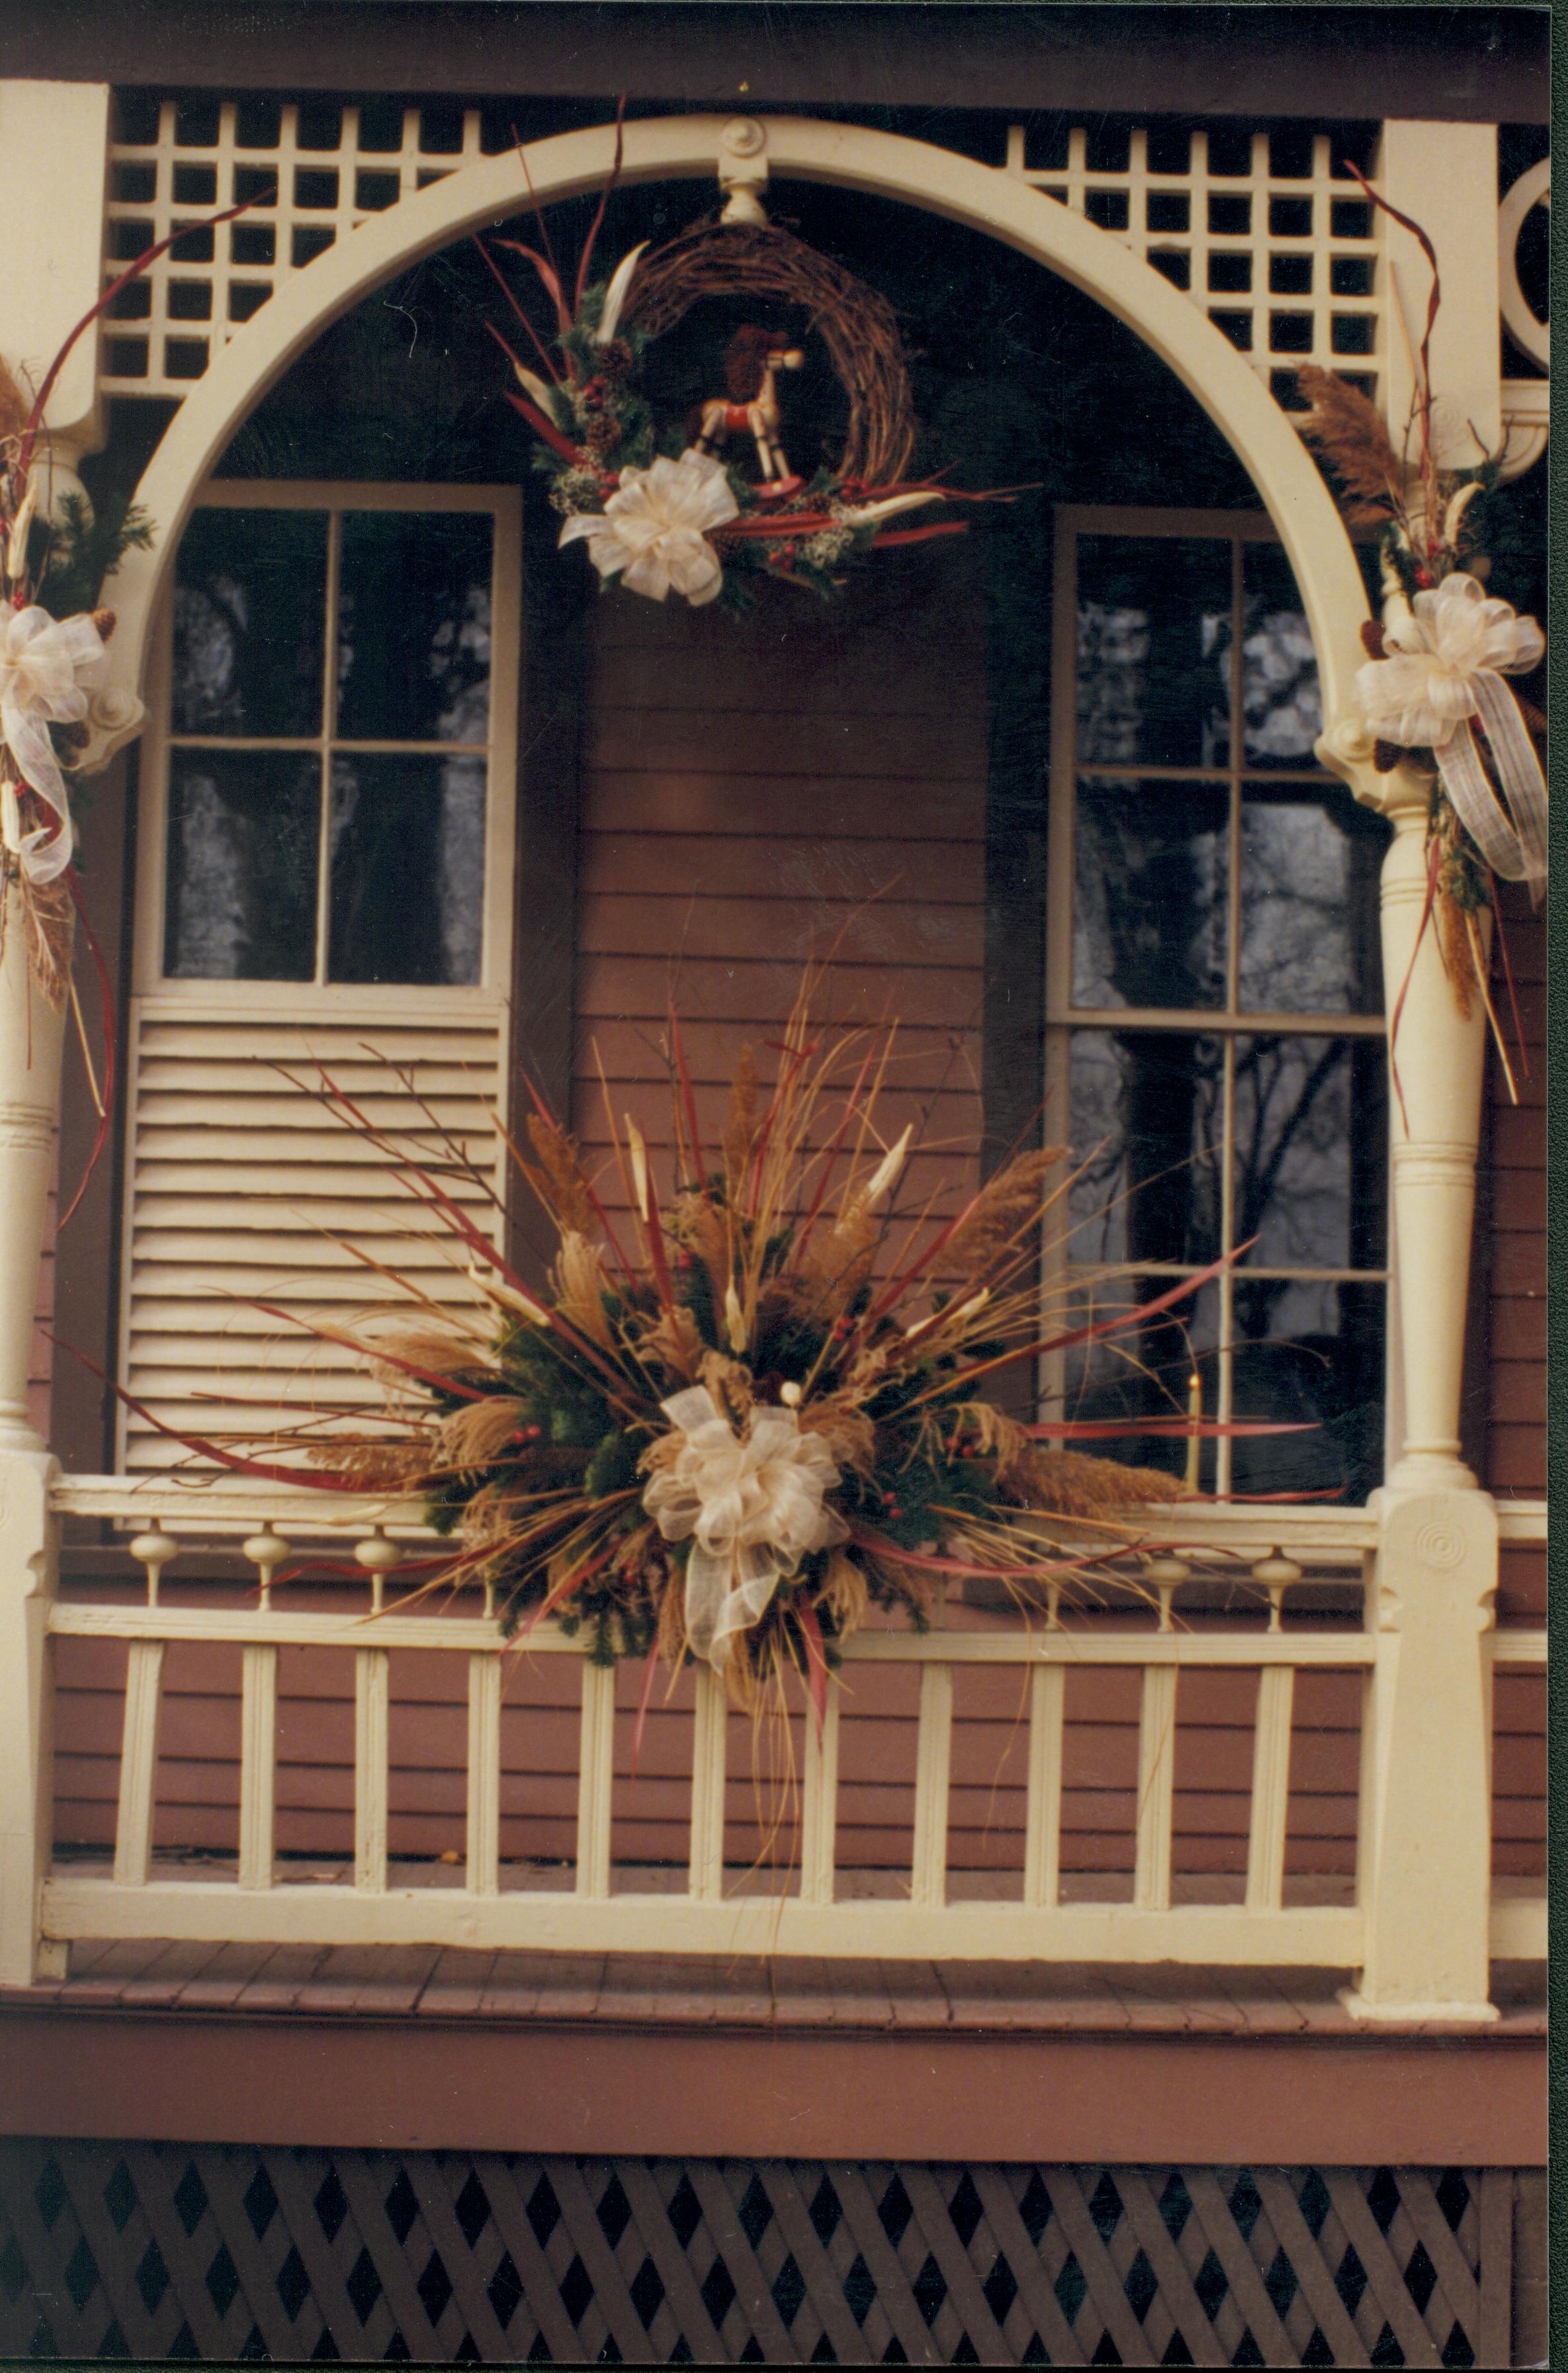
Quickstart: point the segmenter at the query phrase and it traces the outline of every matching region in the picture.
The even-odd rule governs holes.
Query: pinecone
[[[97,608],[90,614],[90,620],[103,642],[107,643],[112,636],[117,623],[116,613],[111,608]]]
[[[1382,660],[1386,655],[1386,639],[1384,626],[1380,622],[1369,619],[1363,623],[1360,631],[1362,643],[1369,658],[1375,660]]]
[[[589,421],[584,431],[584,442],[591,450],[602,455],[611,452],[621,442],[622,431],[619,422],[610,414],[598,414]]]

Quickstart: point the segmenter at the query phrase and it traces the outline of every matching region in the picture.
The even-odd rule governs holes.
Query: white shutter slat
[[[474,1307],[462,1246],[388,1175],[385,1160],[329,1117],[310,1088],[317,1060],[413,1158],[434,1167],[448,1159],[426,1115],[390,1067],[412,1066],[416,1090],[499,1194],[506,1192],[505,1156],[490,1114],[505,1081],[504,1014],[498,1004],[487,1025],[479,1026],[471,1007],[449,1030],[427,1021],[381,1026],[360,1016],[262,1023],[235,1016],[134,1010],[122,1370],[129,1389],[164,1425],[217,1439],[270,1429],[320,1397],[347,1403],[374,1417],[382,1395],[349,1353],[246,1306],[260,1300],[341,1327],[389,1299],[394,1290],[332,1238],[351,1238],[390,1268],[406,1268],[431,1299],[456,1311]],[[138,1472],[177,1462],[183,1454],[138,1414],[122,1412],[123,1463]],[[474,1184],[441,1172],[442,1184],[487,1239],[499,1240],[500,1212]],[[292,1091],[276,1065],[284,1064],[303,1084]],[[231,1406],[213,1395],[234,1395],[255,1406]]]

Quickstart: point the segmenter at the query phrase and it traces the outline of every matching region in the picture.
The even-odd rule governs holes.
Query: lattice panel
[[[285,275],[306,266],[367,217],[510,139],[492,110],[368,101],[364,106],[159,98],[126,92],[111,153],[105,278],[186,220],[251,197],[262,200],[236,224],[192,232],[117,299],[102,348],[101,380],[106,392],[181,397],[214,353],[266,303]],[[1110,123],[1036,134],[1018,125],[1008,131],[1004,169],[1117,237],[1192,298],[1288,405],[1294,402],[1294,370],[1305,362],[1341,370],[1375,394],[1384,336],[1381,246],[1372,208],[1346,175],[1330,134],[1129,128]]]
[[[232,225],[191,232],[116,299],[105,329],[99,380],[108,392],[181,397],[236,329],[261,310],[286,275],[308,265],[357,225],[483,154],[480,110],[161,99],[135,92],[121,98],[119,136],[111,142],[105,254],[105,282],[182,222],[254,197],[259,203]]]
[[[0,2353],[16,2356],[597,2363],[881,2363],[1494,2366],[1508,2363],[1512,2176],[1509,2170],[1124,2168],[615,2159],[23,2142],[0,2146]]]
[[[1114,234],[1193,299],[1288,406],[1297,403],[1293,373],[1305,363],[1341,371],[1371,396],[1377,392],[1384,267],[1375,209],[1339,166],[1343,162],[1328,133],[1270,134],[1232,125],[1217,131],[1072,126],[1058,134],[1054,153],[1032,154],[1024,126],[1008,134],[1007,170]]]

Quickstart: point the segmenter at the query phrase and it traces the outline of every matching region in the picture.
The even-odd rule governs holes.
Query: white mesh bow
[[[745,1436],[737,1436],[705,1386],[674,1395],[661,1406],[685,1439],[675,1461],[648,1483],[643,1504],[667,1540],[692,1538],[686,1574],[685,1618],[687,1636],[694,1652],[722,1670],[733,1636],[759,1620],[779,1583],[795,1573],[805,1557],[848,1537],[848,1526],[823,1500],[839,1479],[837,1467],[819,1436],[801,1432],[794,1411],[769,1408],[755,1409]]]
[[[8,780],[0,785],[0,825],[6,847],[19,858],[24,873],[40,884],[53,881],[72,860],[73,836],[65,787],[48,729],[51,723],[76,723],[88,717],[88,684],[105,653],[102,639],[90,615],[82,614],[58,622],[41,607],[30,606],[18,612],[0,608],[0,733],[19,776],[53,812],[57,824],[23,832],[17,787]]]

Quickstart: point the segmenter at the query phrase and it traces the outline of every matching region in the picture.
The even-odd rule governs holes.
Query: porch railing
[[[363,1573],[363,1602],[334,1612],[307,1607],[276,1577],[326,1535],[318,1495],[222,1481],[200,1491],[123,1478],[55,1478],[48,1492],[53,1519],[100,1519],[100,1571],[134,1577],[135,1593],[41,1592],[47,1636],[126,1642],[122,1756],[111,1872],[39,1863],[34,1935],[7,1940],[7,1965],[58,1961],[73,1937],[907,1958],[1363,1968],[1385,1893],[1375,1876],[1388,1823],[1410,1818],[1391,1797],[1387,1757],[1399,1641],[1380,1627],[1379,1519],[1370,1510],[1214,1508],[1179,1514],[1160,1554],[1141,1561],[1139,1608],[974,1628],[866,1631],[848,1642],[820,1721],[804,1722],[797,1843],[788,1871],[746,1871],[725,1860],[727,1732],[722,1687],[699,1668],[690,1724],[689,1856],[663,1888],[611,1861],[617,1777],[615,1676],[551,1624],[530,1634],[528,1654],[579,1666],[576,1846],[569,1883],[530,1884],[500,1861],[504,1642],[494,1609],[480,1600],[399,1599],[398,1570],[419,1540],[416,1520],[379,1502],[333,1503],[333,1559]],[[189,1875],[154,1853],[160,1703],[167,1650],[192,1642],[238,1648],[241,1663],[238,1849],[231,1876]],[[467,1707],[465,1847],[462,1885],[410,1884],[389,1855],[389,1659],[411,1648],[465,1660]],[[353,1651],[354,1744],[353,1872],[302,1884],[275,1855],[279,1650]],[[1187,1901],[1172,1872],[1179,1675],[1215,1667],[1258,1677],[1245,1876],[1231,1901]],[[1141,1680],[1130,1900],[1071,1900],[1061,1883],[1066,1679],[1073,1666],[1131,1669]],[[1011,1667],[1026,1697],[1027,1767],[1021,1885],[1012,1900],[973,1900],[950,1884],[949,1817],[955,1679],[975,1666]],[[1341,1900],[1290,1900],[1285,1866],[1297,1674],[1360,1674],[1363,1717],[1357,1879]],[[880,1898],[846,1886],[836,1850],[840,1737],[858,1717],[852,1683],[869,1667],[894,1665],[919,1674],[908,1867]],[[1491,1953],[1513,1958],[1545,1952],[1545,1901],[1514,1896],[1484,1911]],[[1469,1653],[1489,1708],[1492,1667],[1545,1662],[1545,1632],[1488,1631]],[[34,1835],[43,1836],[50,1783],[45,1701],[32,1773]],[[1504,1512],[1505,1537],[1543,1537],[1543,1514]],[[181,1572],[202,1578],[210,1605],[170,1602]],[[1441,1835],[1456,1808],[1429,1806],[1430,1835]],[[1328,1604],[1338,1619],[1302,1627],[1300,1615]]]

